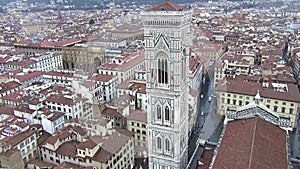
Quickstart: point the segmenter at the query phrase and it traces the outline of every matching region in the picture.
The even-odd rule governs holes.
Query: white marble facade
[[[190,37],[190,31],[191,11],[182,9],[178,10],[170,10],[167,5],[165,10],[158,10],[154,7],[155,10],[148,10],[143,15],[144,29],[145,51],[147,83],[147,96],[148,104],[147,108],[148,136],[149,169],[180,169],[185,168],[188,162],[188,100],[187,96],[188,92],[188,73]],[[161,5],[171,4],[171,2],[167,1]]]

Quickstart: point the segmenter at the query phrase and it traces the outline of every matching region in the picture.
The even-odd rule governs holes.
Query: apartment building
[[[21,154],[19,150],[15,148],[10,149],[6,150],[5,150],[1,152],[0,150],[0,167],[12,169],[18,169],[23,168],[25,167]]]
[[[234,78],[227,78],[223,81],[219,83],[216,90],[216,94],[218,105],[218,112],[224,115],[226,108],[238,108],[253,102],[258,91],[262,99],[262,103],[268,108],[280,116],[290,119],[291,123],[291,127],[296,127],[299,110],[300,96],[297,85],[288,83],[287,84],[268,81],[263,82],[255,81],[248,81],[244,80],[241,76]]]
[[[147,126],[147,114],[145,111],[139,110],[132,110],[128,116],[126,116],[127,120],[127,130],[134,132],[134,141],[135,157],[145,157],[147,156],[148,148],[148,140],[147,135],[148,131]]]
[[[98,70],[99,74],[104,74],[113,75],[117,77],[118,83],[119,84],[127,79],[134,79],[135,75],[135,71],[140,69],[140,68],[144,67],[144,61],[145,59],[144,54],[136,53],[130,53],[132,54],[125,55],[112,59],[112,61],[111,63],[107,63],[100,66],[99,66]]]
[[[47,52],[49,53],[45,53],[37,54],[37,53],[30,57],[30,59],[36,61],[35,66],[35,67],[31,68],[34,70],[47,71],[61,69],[62,67],[62,57],[60,53]]]
[[[0,84],[0,103],[4,103],[2,101],[3,96],[9,95],[10,94],[20,89],[21,88],[21,84],[15,81],[8,81],[10,82]]]
[[[41,123],[43,127],[43,129],[47,132],[51,134],[53,134],[61,129],[65,126],[65,117],[63,113],[61,112],[52,112],[47,108],[43,108],[41,116]]]
[[[104,101],[108,102],[115,98],[117,91],[116,93],[117,78],[115,76],[108,74],[93,74],[92,77],[89,78],[89,80],[92,80],[96,82],[98,86],[100,86],[102,87],[102,91],[101,96]]]
[[[130,95],[134,97],[136,101],[135,106],[135,108],[140,109],[144,111],[146,111],[147,106],[146,87],[146,83],[145,81],[131,80],[127,79],[116,87],[117,91],[117,96],[119,97],[123,95]]]
[[[102,98],[101,94],[103,93],[102,90],[102,86],[101,86],[94,81],[83,80],[81,81],[72,81],[72,86],[76,91],[76,92],[81,94],[83,97],[87,98],[89,103],[96,103],[101,100],[102,100]]]
[[[84,110],[83,112],[84,104],[85,103],[83,98],[77,94],[71,93],[68,94],[52,94],[48,97],[46,98],[45,103],[48,108],[54,111],[56,111],[63,112],[66,117],[67,120],[69,120],[73,118],[88,118],[92,116],[92,112],[89,111],[88,113],[90,113],[88,115],[84,115]]]
[[[73,80],[77,80],[82,78],[78,77],[77,78],[74,74],[74,73],[66,71],[58,71],[52,70],[54,71],[49,71],[44,73],[43,75],[43,79],[45,82],[58,84],[59,85],[71,85]]]
[[[113,135],[105,137],[99,136],[94,136],[88,137],[86,130],[78,126],[67,126],[47,139],[40,147],[40,154],[43,161],[57,165],[66,162],[78,165],[87,167],[88,166],[92,167],[108,169],[131,168],[133,167],[134,161],[133,154],[134,154],[132,133],[123,130],[119,131],[116,131]]]
[[[7,137],[3,140],[9,145],[9,149],[15,148],[19,150],[21,153],[22,158],[24,163],[25,164],[32,159],[36,158],[37,156],[37,140],[38,136],[37,133],[38,129],[37,126],[31,126],[30,128],[16,135],[9,137]]]

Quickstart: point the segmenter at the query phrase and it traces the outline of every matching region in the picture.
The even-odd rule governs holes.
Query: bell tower
[[[152,7],[143,14],[145,51],[147,82],[147,98],[148,102],[147,109],[148,136],[149,169],[181,169],[186,167],[188,160],[188,105],[187,101],[188,83],[188,70],[189,56],[191,11],[187,10],[183,7],[166,0],[165,2],[157,6]]]

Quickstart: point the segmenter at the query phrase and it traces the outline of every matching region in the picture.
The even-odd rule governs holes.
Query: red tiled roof
[[[93,80],[103,82],[107,82],[112,79],[113,79],[113,75],[103,74],[98,74],[98,75],[91,77],[90,80]]]
[[[25,131],[11,137],[8,137],[7,141],[6,142],[10,144],[13,148],[15,146],[29,137],[30,137],[35,134],[35,130],[34,130],[31,128],[30,128]]]
[[[0,114],[13,115],[14,115],[14,107],[9,106],[5,105],[1,106],[0,107]]]
[[[67,105],[75,105],[79,100],[80,99],[76,99],[66,98],[61,95],[54,95],[54,94],[50,96],[45,100],[48,102],[57,103]]]
[[[74,75],[70,73],[64,72],[60,72],[56,71],[52,70],[54,71],[50,71],[43,73],[46,75],[50,75],[60,77],[74,77]]]
[[[257,117],[252,119],[238,120],[228,122],[224,137],[223,137],[213,168],[217,169],[230,168],[232,169],[237,168],[256,168],[273,169],[277,169],[288,168],[287,152],[286,131],[280,128]]]
[[[11,156],[17,153],[19,153],[21,156],[20,150],[19,150],[16,148],[12,148],[6,151],[7,152],[0,153],[0,157],[3,156],[1,157],[11,158]]]
[[[147,113],[141,110],[135,110],[131,112],[130,112],[128,117],[127,115],[127,119],[128,119],[141,122],[147,123]]]
[[[100,144],[98,143],[103,143],[101,147],[102,149],[106,150],[106,151],[114,154],[118,152],[126,142],[133,137],[133,133],[127,130],[122,130],[114,132],[111,136],[107,137],[95,136],[90,137],[95,143]]]
[[[21,127],[22,128],[24,128],[30,125],[23,121],[19,121],[15,123],[15,125]]]
[[[90,88],[94,86],[95,86],[96,83],[91,81],[86,81],[82,82],[82,85],[86,87],[86,88]]]
[[[53,112],[51,117],[48,118],[49,121],[54,121],[58,119],[63,116],[65,115],[61,112]]]
[[[74,39],[70,39],[60,40],[56,42],[51,42],[45,41],[40,44],[41,47],[63,47],[71,45],[82,42],[82,40],[73,38]]]
[[[132,67],[138,64],[139,63],[144,62],[145,58],[144,54],[138,54],[134,53],[129,56],[124,58],[122,58],[125,62],[119,65],[114,63],[107,63],[102,65],[101,64],[99,68],[100,70],[102,69],[107,70],[107,69],[111,70],[109,69],[116,70],[127,70]]]
[[[103,115],[105,115],[113,117],[123,117],[122,114],[121,114],[115,109],[106,107],[101,113]]]
[[[31,114],[35,112],[35,110],[33,110],[29,109],[29,106],[27,105],[19,105],[14,109],[17,111],[23,112],[26,113]]]
[[[75,135],[75,133],[71,131],[69,132],[68,128],[66,127],[64,128],[48,138],[46,138],[48,139],[44,142],[47,143],[54,145],[58,140],[64,140],[64,139]]]
[[[31,72],[27,74],[23,75],[17,75],[13,77],[17,79],[21,82],[23,82],[30,79],[34,78],[38,76],[42,76],[43,74],[43,72],[41,71],[33,71],[35,72]]]
[[[65,142],[59,146],[55,152],[58,154],[66,156],[73,157],[73,158],[77,157],[77,151],[76,146],[81,143],[77,141],[67,141],[69,142]]]
[[[53,169],[93,169],[93,167],[91,166],[83,166],[79,165],[81,166],[71,163],[67,162],[63,162],[58,165],[53,167]]]
[[[19,83],[15,81],[11,81],[0,85],[1,89],[0,87],[0,93],[3,93],[12,89],[16,88],[20,86],[20,83]]]
[[[149,11],[178,11],[183,10],[183,7],[177,4],[175,4],[171,2],[169,1],[171,0],[166,0],[165,2],[159,5],[153,7],[148,10]]]
[[[238,77],[234,78],[226,78],[227,83],[226,84],[220,80],[220,84],[218,81],[217,91],[220,92],[225,92],[242,94],[251,96],[255,96],[256,95],[258,90],[259,90],[261,97],[274,99],[283,100],[300,103],[300,96],[297,85],[293,84],[287,84],[288,90],[283,92],[276,91],[276,88],[270,87],[263,87],[261,83],[246,81]]]
[[[93,141],[91,139],[87,139],[87,140],[78,144],[77,147],[79,149],[85,150],[87,148],[92,149],[96,146],[98,145]]]
[[[42,161],[42,160],[37,159],[33,159],[27,162],[29,163],[26,164],[36,166],[40,168],[52,168],[54,165],[47,162]]]
[[[202,163],[202,165],[198,165],[197,169],[209,169],[210,164],[213,157],[214,150],[212,149],[207,149],[207,150],[205,149],[198,160],[198,161]]]

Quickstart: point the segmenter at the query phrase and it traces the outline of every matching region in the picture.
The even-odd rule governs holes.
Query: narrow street
[[[213,94],[214,89],[213,78],[213,73],[214,65],[211,65],[208,71],[208,77],[203,85],[201,93],[203,97],[200,101],[200,107],[199,112],[196,123],[195,128],[192,134],[189,139],[189,156],[190,162],[187,168],[191,168],[192,169],[196,168],[197,164],[197,160],[203,150],[203,147],[198,145],[201,142],[209,141],[212,142],[217,142],[219,138],[220,134],[222,130],[222,125],[221,121],[222,117],[217,111],[217,99]],[[201,113],[202,112],[205,114],[201,115]],[[208,98],[211,97],[211,99]]]

